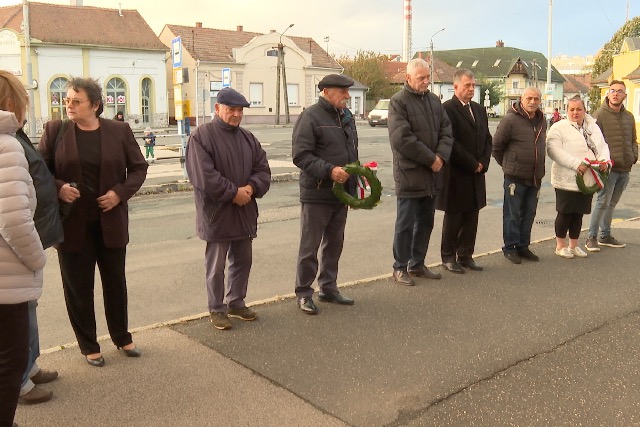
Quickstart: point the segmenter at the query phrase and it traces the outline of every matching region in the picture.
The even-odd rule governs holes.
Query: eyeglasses
[[[90,101],[88,100],[83,100],[72,98],[65,97],[63,98],[62,99],[63,103],[66,105],[72,104],[73,106],[77,106],[81,104],[82,103]]]
[[[626,93],[625,90],[619,89],[610,89],[609,88],[608,93],[613,94],[624,95]]]

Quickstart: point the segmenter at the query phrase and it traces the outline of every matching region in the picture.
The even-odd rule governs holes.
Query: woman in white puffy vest
[[[36,208],[36,195],[22,146],[15,136],[16,131],[22,127],[28,101],[27,95],[21,82],[10,73],[0,70],[0,272],[0,427],[12,426],[24,371],[27,365],[29,346],[29,331],[28,302],[38,299],[41,293],[43,273],[46,257],[32,217]]]

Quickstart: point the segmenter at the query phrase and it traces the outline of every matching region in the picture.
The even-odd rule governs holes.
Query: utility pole
[[[548,59],[547,68],[547,75],[546,82],[548,88],[551,84],[551,76],[552,66],[551,62],[552,48],[552,20],[553,0],[549,0],[548,25],[548,44],[547,61]],[[552,100],[547,101],[546,105],[549,109],[549,113],[552,110],[553,96],[552,94]],[[545,92],[546,94],[546,87]]]
[[[26,61],[27,87],[29,96],[28,125],[28,129],[29,137],[33,139],[36,137],[36,121],[35,112],[34,91],[31,56],[30,37],[29,11],[28,4],[28,0],[23,0],[23,27]]]
[[[445,30],[445,28],[442,28],[431,36],[430,45],[430,56],[431,54],[430,63],[430,79],[431,81],[430,90],[433,94],[434,84],[434,57],[433,42],[433,38],[439,33]]]
[[[286,84],[286,71],[284,61],[284,47],[282,43],[282,37],[286,32],[290,28],[294,26],[294,24],[290,24],[280,35],[279,42],[277,47],[278,51],[277,69],[277,73],[276,104],[276,124],[280,124],[280,92],[281,84],[280,86],[281,75],[282,73],[284,88],[285,112],[286,121],[287,125],[290,121],[288,101],[288,96]]]

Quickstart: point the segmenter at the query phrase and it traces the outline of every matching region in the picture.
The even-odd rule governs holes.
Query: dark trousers
[[[424,263],[434,223],[435,207],[435,197],[409,198],[403,198],[397,197],[397,216],[395,226],[393,249],[393,253],[395,261],[393,266],[394,270],[416,269],[424,265]]]
[[[301,232],[296,279],[295,292],[298,297],[311,297],[313,293],[312,285],[317,276],[320,291],[326,294],[334,294],[338,292],[337,284],[338,264],[343,248],[344,232],[347,216],[347,206],[340,204],[301,203]],[[318,250],[320,249],[320,270],[319,274]]]
[[[28,302],[17,304],[0,304],[0,427],[8,427],[12,426],[21,386],[22,376],[26,368],[29,355],[29,325]]]
[[[209,312],[226,312],[227,308],[241,308],[245,306],[244,300],[246,296],[249,276],[252,264],[252,241],[250,238],[225,242],[206,242],[205,260],[206,282]],[[225,265],[228,257],[229,262],[227,286],[225,291]]]
[[[71,324],[77,338],[81,352],[85,355],[100,352],[100,346],[97,341],[94,301],[94,280],[96,263],[99,269],[102,285],[105,315],[110,336],[115,346],[122,347],[132,343],[132,338],[128,330],[127,293],[125,271],[126,248],[106,248],[102,238],[102,233],[99,223],[93,223],[87,226],[84,246],[80,252],[58,252],[66,305]]]
[[[579,238],[582,226],[583,214],[579,213],[563,214],[565,213],[558,213],[555,222],[555,229],[556,237],[562,238],[566,238],[567,232],[569,233],[569,239],[577,239]]]
[[[539,188],[534,186],[528,186],[523,184],[517,183],[505,178],[504,183],[503,228],[503,235],[504,243],[503,252],[507,253],[512,252],[519,252],[528,248],[530,244],[531,236],[531,232],[537,208]]]
[[[441,247],[441,257],[443,262],[455,262],[456,260],[466,262],[471,261],[475,246],[479,214],[479,210],[475,210],[468,212],[459,212],[453,213],[445,211],[443,225]]]

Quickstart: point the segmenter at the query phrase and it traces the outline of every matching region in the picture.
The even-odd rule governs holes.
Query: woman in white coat
[[[0,277],[0,427],[12,426],[21,385],[29,354],[29,329],[28,302],[39,298],[42,286],[43,270],[46,260],[43,248],[33,220],[36,204],[36,195],[22,146],[15,136],[16,131],[22,127],[28,100],[22,83],[13,75],[5,71],[0,71],[0,269],[2,273]]]
[[[611,165],[609,150],[602,133],[594,118],[587,114],[583,100],[577,96],[568,101],[567,118],[558,122],[551,127],[547,135],[547,153],[553,161],[551,172],[551,183],[556,192],[556,205],[557,215],[555,223],[556,243],[555,253],[562,258],[586,257],[587,253],[578,246],[578,242],[581,228],[583,215],[591,213],[591,208],[593,193],[587,195],[581,191],[576,179],[579,173],[586,184],[595,184],[596,172],[592,170],[592,165],[602,172],[606,171]],[[567,232],[569,236],[569,243],[568,248],[566,242]]]

